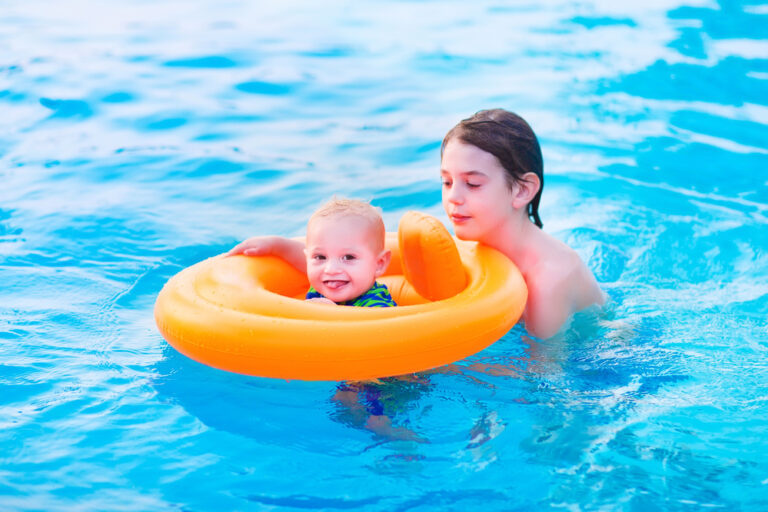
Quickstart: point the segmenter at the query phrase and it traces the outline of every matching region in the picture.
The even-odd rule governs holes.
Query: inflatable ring
[[[158,296],[155,307],[155,318],[161,335],[182,354],[218,369],[256,376],[303,380],[361,380],[413,373],[448,364],[478,352],[503,336],[521,317],[527,298],[527,288],[519,271],[504,255],[486,246],[455,240],[436,218],[410,211],[401,219],[398,235],[387,233],[387,246],[392,252],[392,263],[379,281],[386,283],[399,307],[381,308],[333,307],[302,301],[308,287],[307,276],[277,257],[216,256],[183,270],[169,280]]]

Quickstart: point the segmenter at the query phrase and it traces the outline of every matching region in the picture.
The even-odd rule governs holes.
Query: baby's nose
[[[327,273],[338,273],[342,271],[339,261],[331,258],[327,260],[324,267],[324,271]]]

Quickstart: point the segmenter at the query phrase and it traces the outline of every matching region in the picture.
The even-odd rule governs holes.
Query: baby
[[[310,217],[307,227],[305,254],[307,275],[311,286],[305,298],[311,301],[337,305],[372,307],[396,306],[386,286],[376,282],[376,278],[382,275],[389,265],[392,253],[385,248],[385,229],[381,214],[370,204],[358,200],[334,198],[322,206]]]

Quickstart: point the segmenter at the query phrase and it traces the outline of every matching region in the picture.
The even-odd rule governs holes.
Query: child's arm
[[[300,271],[306,274],[306,260],[304,251],[305,247],[304,243],[296,240],[275,236],[263,236],[250,238],[236,246],[228,252],[228,256],[240,254],[247,256],[265,256],[269,255],[278,257],[286,261]]]
[[[605,303],[605,296],[591,272],[581,261],[574,252],[570,261],[560,260],[557,267],[545,266],[537,272],[529,274],[527,282],[529,294],[525,312],[523,316],[526,328],[529,333],[540,338],[548,338],[554,336],[566,324],[573,314],[594,304],[601,305]]]

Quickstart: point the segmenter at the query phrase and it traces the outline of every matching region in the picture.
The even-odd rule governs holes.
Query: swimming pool
[[[0,507],[4,510],[658,510],[761,510],[768,507],[768,232],[768,42],[768,8],[761,3],[652,1],[635,8],[608,2],[322,2],[115,2],[35,0],[4,5],[0,29],[0,292]],[[390,231],[404,212],[415,208],[441,217],[438,169],[440,139],[455,122],[479,109],[498,106],[516,111],[528,119],[542,141],[547,179],[541,209],[545,228],[580,252],[612,298],[606,311],[581,313],[563,334],[545,341],[529,338],[518,326],[483,353],[411,379],[357,387],[244,377],[209,369],[175,353],[158,335],[152,317],[153,300],[169,276],[254,234],[300,235],[309,212],[333,193],[369,199],[382,208]]]

